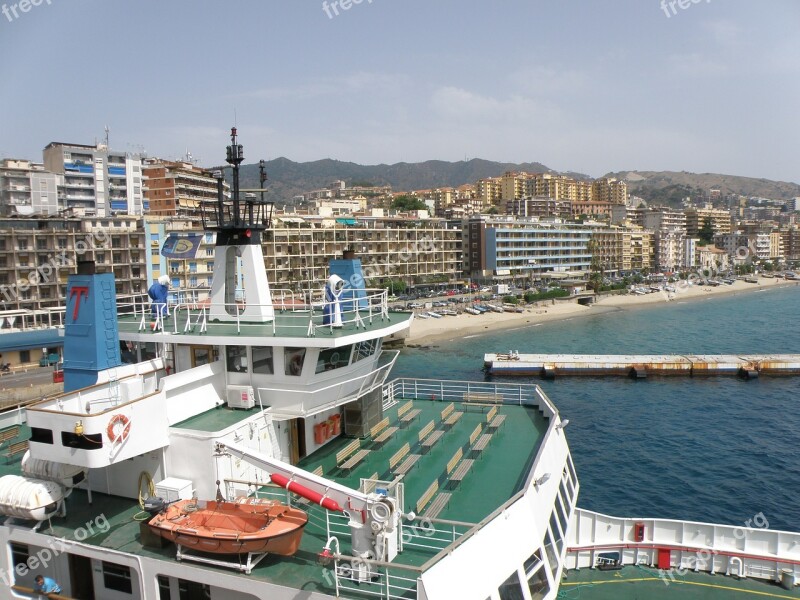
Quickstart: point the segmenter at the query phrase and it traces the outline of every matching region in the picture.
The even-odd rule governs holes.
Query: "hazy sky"
[[[597,177],[609,171],[636,169],[717,172],[799,182],[800,4],[797,0],[679,0],[661,7],[661,0],[361,0],[360,4],[315,0],[34,0],[24,14],[15,0],[7,0],[0,18],[0,155],[38,159],[50,140],[94,144],[108,124],[112,148],[177,159],[188,150],[205,166],[222,163],[228,132],[236,117],[248,163],[284,156],[297,161],[331,158],[368,164],[475,158],[517,162],[539,161],[556,170],[575,170]]]

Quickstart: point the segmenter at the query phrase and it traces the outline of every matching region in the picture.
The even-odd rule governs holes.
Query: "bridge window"
[[[355,350],[353,358],[353,362],[357,362],[374,354],[378,346],[379,339],[374,339],[357,343],[355,346]]]
[[[518,573],[515,570],[499,588],[499,595],[501,600],[524,600],[524,597]]]
[[[247,372],[248,363],[247,365],[246,346],[226,346],[226,363],[228,372]]]
[[[273,347],[260,347],[254,346],[252,349],[252,358],[253,372],[257,374],[266,374],[270,375],[274,373],[273,358]]]
[[[300,376],[302,372],[306,352],[306,348],[285,348],[284,360],[285,372],[286,376]]]
[[[343,367],[349,364],[352,346],[347,346],[340,348],[333,348],[320,351],[316,367],[316,374]]]

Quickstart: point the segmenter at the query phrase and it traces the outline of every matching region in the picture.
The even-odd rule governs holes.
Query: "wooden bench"
[[[497,413],[498,409],[497,406],[495,406],[491,408],[487,414],[486,419],[486,423],[491,422]]]
[[[491,440],[492,434],[487,433],[480,436],[475,444],[472,448],[472,451],[476,453],[481,453],[486,447]]]
[[[389,460],[389,470],[393,471],[394,469],[403,459],[410,451],[410,445],[407,441]]]
[[[401,424],[405,425],[415,418],[421,413],[421,409],[413,409],[406,412],[401,418]]]
[[[434,421],[432,420],[419,431],[418,438],[419,442],[421,442],[433,431],[434,427]]]
[[[411,409],[413,405],[412,401],[409,400],[398,408],[398,418],[402,418],[403,415]]]
[[[464,478],[472,467],[474,463],[474,459],[464,459],[460,463],[451,477],[450,480],[454,486],[458,486]]]
[[[416,505],[416,509],[417,515],[420,515],[422,511],[425,507],[431,500],[438,490],[438,480],[434,480],[432,484],[429,487],[418,500]]]
[[[463,451],[460,447],[447,464],[446,469],[446,473],[449,475],[460,461],[463,455]]]
[[[20,429],[19,425],[15,425],[0,431],[0,445],[5,444],[5,443],[18,437]]]
[[[422,443],[422,449],[428,450],[435,445],[444,434],[444,430],[436,430],[427,437]]]
[[[342,464],[338,467],[343,470],[350,471],[356,466],[368,455],[370,451],[366,449],[359,450]]]
[[[394,470],[394,475],[405,475],[418,461],[420,459],[420,455],[412,454],[407,456],[406,456],[404,461]]]
[[[324,473],[322,465],[319,466],[311,472],[313,475],[320,476],[320,477],[323,476],[323,472]]]
[[[335,455],[336,461],[337,466],[339,466],[352,454],[359,450],[360,446],[360,440],[356,439],[349,444]]]
[[[29,440],[23,440],[14,443],[9,446],[3,453],[6,458],[7,462],[13,457],[19,454],[23,454],[28,450],[29,444]]]
[[[389,420],[387,416],[370,429],[369,436],[374,439],[377,436],[385,429],[389,426]]]
[[[480,435],[482,430],[482,425],[478,424],[471,434],[469,440],[469,444],[471,448],[473,446]]]
[[[425,518],[436,518],[439,514],[447,505],[451,497],[451,493],[440,493],[431,504],[424,514]]]
[[[490,392],[464,392],[464,402],[467,404],[475,404],[485,406],[492,406],[503,403],[503,396],[500,394],[493,394]]]
[[[373,439],[374,444],[382,444],[389,440],[398,430],[398,427],[389,427],[384,430],[379,436]]]
[[[454,403],[451,402],[446,408],[441,411],[441,421],[445,421],[450,414],[454,411]]]
[[[506,419],[506,415],[497,415],[488,425],[488,430],[496,430],[500,428],[503,424]]]
[[[454,426],[463,415],[464,413],[460,411],[451,412],[451,413],[443,423],[444,427],[449,429]]]

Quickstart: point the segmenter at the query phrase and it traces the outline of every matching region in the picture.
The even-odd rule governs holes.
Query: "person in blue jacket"
[[[152,313],[154,320],[158,316],[160,311],[162,319],[168,315],[167,303],[168,301],[168,295],[169,277],[166,275],[162,275],[158,280],[158,281],[152,284],[148,291],[148,296],[150,297],[152,304]]]
[[[62,590],[56,581],[51,578],[38,574],[34,580],[35,584],[34,591],[41,594],[60,593]]]

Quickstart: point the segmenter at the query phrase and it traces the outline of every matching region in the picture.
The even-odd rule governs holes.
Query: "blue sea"
[[[581,486],[579,506],[617,516],[678,518],[740,525],[762,512],[772,529],[800,530],[800,438],[799,377],[764,377],[747,382],[730,376],[705,378],[652,378],[641,382],[624,378],[562,378],[551,381],[517,377],[513,381],[538,383],[570,422],[566,430]],[[403,349],[391,377],[405,377],[483,380],[483,353],[517,350],[521,353],[685,354],[690,353],[800,353],[800,286],[699,300],[662,303],[655,306],[622,310],[465,338],[428,347]]]

